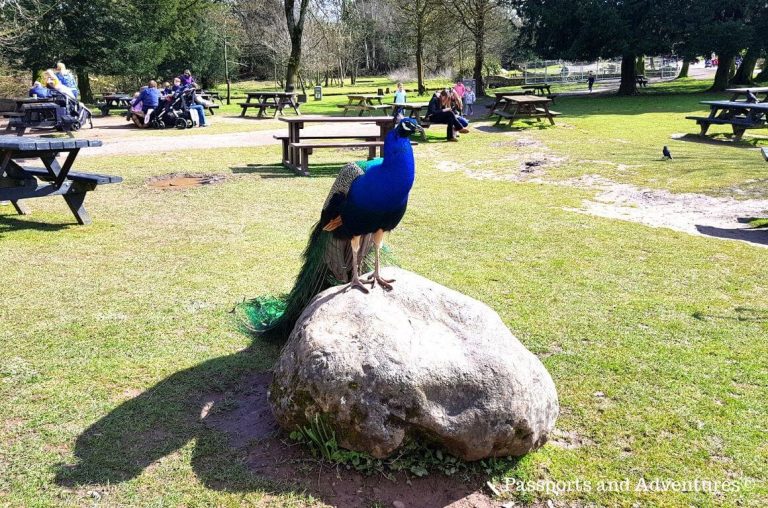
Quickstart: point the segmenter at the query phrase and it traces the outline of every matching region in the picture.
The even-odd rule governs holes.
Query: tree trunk
[[[688,78],[689,71],[689,67],[690,63],[688,59],[684,59],[683,62],[681,69],[677,77],[677,79],[686,78]]]
[[[296,37],[295,30],[291,37],[291,52],[287,64],[286,72],[285,89],[286,92],[293,92],[295,89],[295,85],[297,81],[298,72],[301,59],[301,30]]]
[[[482,20],[478,20],[478,25],[475,34],[475,60],[474,64],[473,75],[476,85],[476,91],[475,89],[476,96],[484,96],[483,70],[484,66],[484,24]]]
[[[636,55],[631,53],[622,55],[621,72],[621,82],[618,94],[621,95],[633,95],[637,94],[636,81]]]
[[[416,43],[416,65],[418,89],[418,95],[424,95],[426,91],[424,83],[424,75],[423,52],[423,34],[421,29],[417,30]]]
[[[718,52],[719,62],[715,76],[713,85],[710,89],[710,91],[724,91],[728,88],[730,71],[735,57],[731,55],[726,56]]]
[[[732,81],[732,84],[747,85],[753,82],[752,77],[761,51],[757,48],[749,48],[745,56]]]
[[[78,86],[80,97],[80,101],[88,103],[93,103],[93,95],[90,83],[89,75],[88,71],[80,68],[77,70]]]

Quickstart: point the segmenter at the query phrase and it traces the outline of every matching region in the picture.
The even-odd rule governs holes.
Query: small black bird
[[[672,158],[671,152],[669,150],[667,146],[664,146],[663,149],[663,155],[664,159],[668,159],[671,160]]]

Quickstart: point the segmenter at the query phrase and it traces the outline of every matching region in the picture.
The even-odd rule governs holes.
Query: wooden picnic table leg
[[[545,102],[544,107],[547,117],[552,125],[554,126],[555,124],[553,115],[550,113],[547,102],[546,104]]]
[[[31,214],[31,210],[18,200],[11,200],[10,202],[15,209],[18,214],[21,215],[29,215]]]
[[[301,115],[299,106],[298,99],[293,96],[291,96],[290,101],[291,106],[295,112],[297,116]]]
[[[0,177],[3,177],[10,162],[11,162],[12,152],[9,150],[2,152],[2,156],[0,159]]]
[[[360,109],[358,116],[361,117],[362,117],[365,111],[364,106],[365,108],[366,102],[364,99],[358,102],[358,107],[359,105]]]
[[[85,192],[78,192],[80,193],[64,194],[63,196],[67,204],[80,225],[86,225],[92,222],[90,217],[84,207],[84,201],[86,194]]]

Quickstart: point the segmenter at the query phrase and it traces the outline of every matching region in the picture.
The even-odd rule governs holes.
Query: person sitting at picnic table
[[[55,71],[51,69],[44,72],[44,77],[46,85],[49,90],[54,90],[59,93],[66,96],[72,100],[77,102],[77,99],[72,89],[69,87],[61,83],[56,75]]]
[[[163,90],[161,91],[161,95],[164,96],[172,95],[174,92],[173,87],[172,87],[170,82],[166,80],[163,84]]]
[[[185,87],[195,83],[195,79],[194,78],[191,74],[191,70],[187,69],[177,78],[180,80],[180,84]]]
[[[33,86],[29,90],[28,95],[29,97],[46,98],[51,96],[50,91],[39,82],[41,81],[34,81]]]
[[[441,99],[445,106],[446,105],[449,106],[456,115],[459,122],[462,126],[464,128],[468,127],[469,121],[462,116],[463,106],[463,101],[455,90],[448,91],[447,97]]]
[[[55,74],[57,78],[61,83],[63,85],[71,89],[76,99],[79,97],[79,92],[76,80],[73,74],[68,70],[63,62],[57,62],[55,70],[56,70]]]
[[[456,101],[457,105],[458,105],[457,112],[459,115],[463,115],[463,98],[466,91],[465,85],[459,80],[449,92],[452,96],[452,101]],[[453,96],[454,94],[458,99],[457,101]]]
[[[198,115],[199,121],[199,127],[208,127],[208,124],[206,123],[205,108],[203,104],[196,103],[189,105],[189,109],[196,110]],[[192,88],[196,88],[196,85],[194,83],[189,86]],[[195,93],[195,101],[198,102],[198,98]]]
[[[137,100],[142,103],[142,110],[144,114],[144,123],[147,124],[151,111],[158,107],[160,98],[160,93],[156,80],[150,80],[147,87],[141,91]]]
[[[433,123],[443,123],[447,124],[447,141],[459,141],[456,137],[456,131],[463,133],[469,132],[458,120],[456,115],[450,107],[450,99],[447,92],[445,90],[436,92],[431,99],[428,106],[428,111],[425,119]],[[445,104],[447,100],[448,105]]]

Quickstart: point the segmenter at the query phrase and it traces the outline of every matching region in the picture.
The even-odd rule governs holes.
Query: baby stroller
[[[149,116],[146,120],[136,112],[132,113],[131,118],[139,127],[144,127],[148,126],[158,129],[173,127],[180,129],[190,128],[198,124],[197,118],[195,112],[190,110],[189,106],[194,104],[194,89],[189,88],[178,91],[166,97],[162,98],[158,106],[149,112]]]

